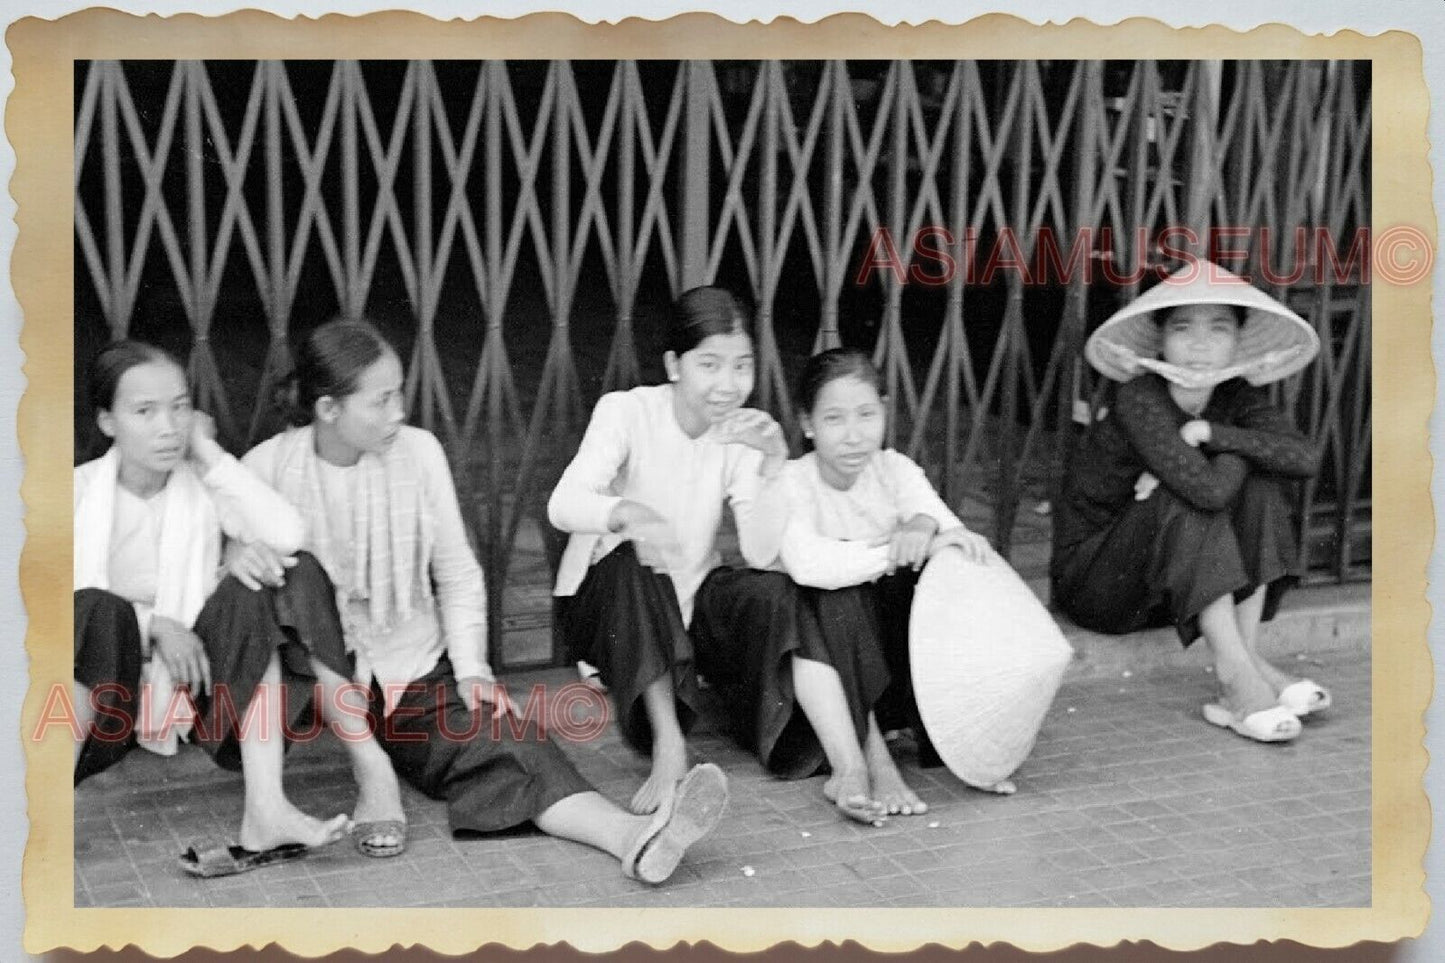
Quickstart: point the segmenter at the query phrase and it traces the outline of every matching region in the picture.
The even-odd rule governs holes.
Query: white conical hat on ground
[[[1008,777],[1029,754],[1073,653],[1051,615],[1022,579],[997,556],[985,564],[969,561],[959,549],[947,548],[930,560],[919,580],[911,610],[910,633],[911,676],[922,722],[940,757],[954,774],[970,785],[986,789]]]
[[[1116,312],[1088,337],[1084,356],[1095,369],[1114,381],[1128,381],[1134,376],[1103,348],[1104,341],[1120,345],[1141,358],[1158,358],[1161,347],[1161,330],[1153,315],[1159,311],[1183,305],[1200,304],[1238,305],[1248,309],[1234,357],[1234,365],[1244,365],[1273,353],[1288,355],[1245,376],[1252,384],[1261,385],[1282,379],[1305,368],[1319,351],[1319,337],[1309,323],[1275,299],[1214,262],[1200,261],[1179,270]]]

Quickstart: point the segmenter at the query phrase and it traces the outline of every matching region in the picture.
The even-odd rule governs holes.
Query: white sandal
[[[1242,736],[1260,742],[1283,742],[1292,740],[1300,734],[1302,726],[1295,714],[1286,707],[1278,705],[1252,713],[1240,719],[1224,706],[1214,703],[1203,706],[1203,717],[1212,725],[1229,729]]]
[[[1279,694],[1278,705],[1287,709],[1297,717],[1303,717],[1329,708],[1332,704],[1332,697],[1328,690],[1309,679],[1302,679],[1285,687]]]

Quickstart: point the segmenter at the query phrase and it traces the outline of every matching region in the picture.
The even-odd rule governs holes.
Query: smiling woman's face
[[[1178,367],[1199,371],[1217,370],[1226,367],[1233,359],[1240,335],[1240,324],[1234,309],[1227,305],[1213,304],[1197,304],[1177,307],[1171,310],[1163,322],[1161,353],[1163,360]]]

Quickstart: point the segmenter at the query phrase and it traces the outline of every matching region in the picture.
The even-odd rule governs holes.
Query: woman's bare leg
[[[886,808],[875,798],[867,761],[856,737],[851,716],[839,675],[830,665],[795,656],[791,661],[794,690],[798,703],[818,737],[833,773],[824,786],[824,794],[844,815],[859,822],[874,823],[886,814]]]
[[[322,716],[346,747],[358,787],[358,799],[351,819],[357,823],[387,820],[406,821],[398,781],[390,759],[373,736],[367,717],[368,696],[364,688],[341,676],[319,662],[312,660],[312,667],[322,687]],[[400,845],[405,840],[387,832],[371,838],[374,845],[383,847]]]
[[[891,814],[913,815],[926,813],[928,807],[904,782],[873,714],[869,712],[868,733],[865,746],[865,753],[874,794],[879,803]]]
[[[1261,676],[1278,692],[1300,679],[1285,672],[1273,664],[1260,653],[1258,646],[1259,633],[1267,590],[1267,586],[1261,586],[1246,599],[1236,604],[1236,617],[1243,642]]]
[[[1224,595],[1212,602],[1199,614],[1201,631],[1213,653],[1217,676],[1223,689],[1222,704],[1239,718],[1271,707],[1276,703],[1277,693],[1261,674],[1242,638],[1232,596]]]
[[[677,715],[675,697],[671,674],[665,674],[650,684],[644,692],[644,704],[653,731],[652,762],[651,774],[631,800],[630,807],[634,813],[642,814],[654,812],[687,771],[688,759],[685,741]]]
[[[346,814],[339,814],[324,822],[297,809],[285,796],[282,777],[284,745],[279,655],[273,652],[264,675],[253,696],[245,716],[238,724],[238,735],[245,785],[245,805],[239,839],[240,845],[250,850],[263,850],[290,843],[318,846],[335,840],[345,833],[349,820]]]

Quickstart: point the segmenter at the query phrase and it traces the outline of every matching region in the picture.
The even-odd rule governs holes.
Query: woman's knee
[[[84,588],[74,592],[75,622],[75,651],[78,658],[92,659],[100,658],[123,676],[137,675],[144,655],[139,624],[134,608],[130,602],[112,592],[96,588]]]
[[[314,555],[306,551],[299,551],[294,555],[295,563],[286,574],[287,586],[329,592],[335,591],[324,568]]]
[[[1235,504],[1236,517],[1247,519],[1282,513],[1288,515],[1290,511],[1290,492],[1284,479],[1260,475],[1251,474],[1245,480]]]
[[[1156,502],[1153,508],[1156,513],[1155,531],[1158,543],[1166,554],[1173,557],[1184,556],[1193,557],[1220,540],[1235,541],[1229,512],[1203,509],[1188,502],[1161,487],[1147,501]]]
[[[84,613],[107,620],[123,620],[127,617],[134,621],[134,610],[131,603],[118,595],[107,590],[91,587],[78,589],[74,593],[74,605],[77,613]]]

